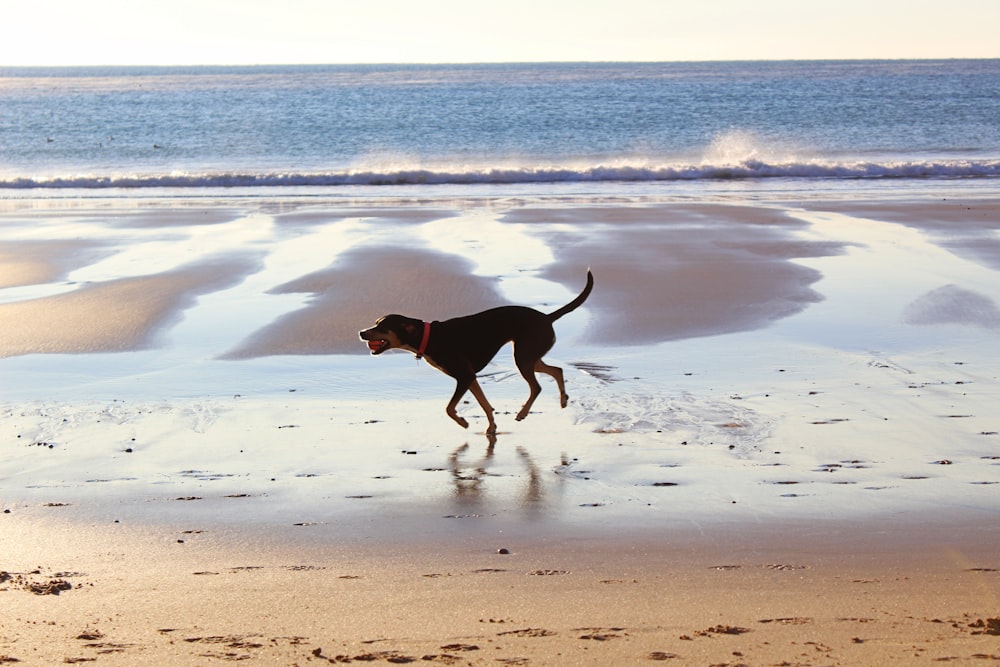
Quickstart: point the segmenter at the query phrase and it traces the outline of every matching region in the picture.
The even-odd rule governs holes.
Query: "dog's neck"
[[[421,359],[424,355],[429,341],[431,324],[425,321],[423,323],[423,335],[418,349],[416,353],[416,358]]]

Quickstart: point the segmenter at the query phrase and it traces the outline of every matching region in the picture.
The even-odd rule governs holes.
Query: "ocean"
[[[520,190],[569,191],[627,187],[659,191],[707,184],[745,188],[757,183],[812,188],[890,179],[899,187],[917,187],[938,179],[991,180],[1000,176],[1000,60],[880,61],[291,66],[146,68],[0,68],[0,192],[7,196],[67,196],[69,191],[178,192],[194,195],[214,187],[253,193],[274,188],[338,191],[405,186],[515,187]]]

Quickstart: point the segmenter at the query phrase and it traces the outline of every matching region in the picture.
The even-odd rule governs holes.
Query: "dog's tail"
[[[587,277],[587,282],[585,287],[581,293],[573,300],[569,303],[548,315],[549,319],[553,321],[567,314],[582,305],[588,297],[592,290],[594,282],[591,271],[588,268]]]

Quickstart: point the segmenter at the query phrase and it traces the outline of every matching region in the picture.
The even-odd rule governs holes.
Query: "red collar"
[[[416,358],[418,359],[422,358],[424,354],[429,341],[431,324],[428,322],[423,322],[423,334],[421,342],[416,354]]]

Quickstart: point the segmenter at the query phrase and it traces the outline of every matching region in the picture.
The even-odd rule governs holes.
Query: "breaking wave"
[[[334,171],[256,173],[252,171],[190,173],[51,176],[47,177],[0,177],[0,189],[96,189],[119,188],[213,188],[374,186],[472,184],[514,184],[594,182],[650,182],[772,179],[926,179],[983,178],[1000,177],[1000,160],[877,161],[835,162],[808,161],[774,162],[750,159],[733,163],[683,165],[620,164],[577,167],[550,166],[465,168],[419,168],[358,169]]]

